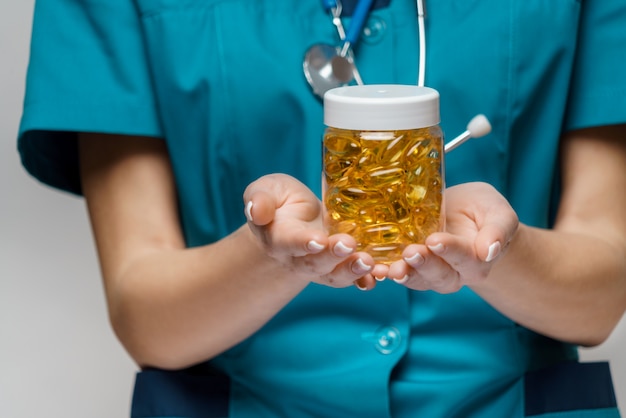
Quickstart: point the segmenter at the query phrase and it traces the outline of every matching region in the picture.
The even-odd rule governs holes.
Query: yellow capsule
[[[338,221],[344,219],[354,219],[358,217],[359,208],[346,199],[344,199],[338,189],[332,189],[325,197],[325,201],[326,209],[330,218],[335,221]]]
[[[404,183],[406,180],[406,174],[404,169],[398,164],[392,164],[385,166],[377,166],[372,168],[367,171],[367,177],[372,186],[379,188],[387,187],[391,185]]]
[[[361,236],[366,237],[366,241],[378,245],[382,245],[395,244],[399,243],[402,235],[401,230],[397,224],[393,223],[381,223],[363,227],[361,230]]]
[[[361,211],[368,207],[385,206],[385,200],[379,191],[375,190],[366,190],[356,187],[341,188],[337,187],[333,187],[326,192],[324,196],[324,200],[328,211],[333,219],[337,220],[342,219],[357,219],[361,218]]]
[[[359,220],[362,225],[376,224],[378,223],[387,221],[394,217],[394,208],[384,203],[379,204],[375,204],[364,206],[359,212]]]
[[[409,165],[416,165],[422,163],[432,148],[432,141],[428,138],[419,138],[416,142],[409,144],[406,149],[405,155],[405,159]]]
[[[333,179],[344,176],[346,171],[353,163],[352,159],[341,158],[337,155],[332,153],[324,153],[324,162],[323,160],[324,173],[328,179]]]
[[[361,153],[361,147],[359,141],[352,137],[348,136],[341,136],[329,134],[325,136],[324,141],[324,147],[327,152],[343,156],[345,158],[350,157],[348,156],[356,157]]]
[[[422,185],[418,184],[410,184],[408,186],[407,201],[412,205],[419,205],[425,197],[427,192],[427,188]]]
[[[339,191],[340,194],[350,201],[359,200],[364,200],[368,199],[375,198],[374,194],[367,191],[361,188],[357,187],[349,187]]]
[[[377,147],[377,158],[379,162],[390,163],[395,163],[401,160],[405,145],[403,141],[404,135],[401,133],[391,137],[385,141],[382,141]]]
[[[438,226],[440,217],[440,204],[425,204],[418,207],[414,208],[412,215],[412,224],[417,228],[418,228],[428,235],[430,233],[435,232]]]
[[[385,264],[390,264],[394,260],[401,259],[403,249],[405,245],[397,244],[395,245],[389,245],[385,246],[371,245],[364,246],[361,248],[357,246],[358,251],[363,251],[369,253],[373,258],[376,263]]]
[[[401,223],[410,216],[411,205],[409,203],[406,197],[406,185],[396,185],[398,186],[387,189],[387,202],[392,208],[392,213],[387,220],[394,222]]]
[[[333,229],[332,234],[340,233],[344,233],[352,235],[357,231],[358,227],[357,223],[353,221],[349,220],[347,221],[343,221],[335,223]]]

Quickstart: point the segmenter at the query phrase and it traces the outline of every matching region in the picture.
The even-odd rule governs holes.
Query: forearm
[[[521,225],[504,256],[496,263],[488,278],[471,287],[481,296],[505,315],[524,326],[554,338],[584,345],[596,345],[605,340],[623,314],[626,306],[626,267],[624,245],[619,239],[607,240],[597,236],[576,232],[567,232],[559,230],[544,230]]]
[[[247,225],[225,238],[213,244],[187,249],[180,226],[175,186],[164,141],[151,138],[83,134],[80,142],[81,180],[97,247],[112,326],[122,343],[138,364],[169,368],[179,368],[210,358],[236,344],[259,328],[306,286],[307,277],[291,275],[266,253]]]
[[[164,368],[180,368],[213,357],[238,343],[259,329],[312,281],[328,286],[345,287],[367,274],[369,282],[375,281],[369,273],[375,263],[370,255],[355,252],[357,242],[346,234],[327,235],[322,226],[320,202],[305,185],[293,178],[283,175],[266,176],[252,183],[246,190],[246,205],[249,222],[230,235],[212,244],[188,249],[180,226],[176,187],[165,143],[153,138],[83,134],[80,142],[81,180],[97,247],[112,325],[120,340],[137,363]]]
[[[306,286],[307,281],[287,274],[271,259],[264,254],[245,225],[229,237],[215,244],[189,249],[156,250],[136,258],[119,273],[119,277],[108,280],[107,293],[111,319],[115,332],[133,358],[142,366],[150,365],[165,368],[180,368],[212,357],[233,346],[255,332]]]

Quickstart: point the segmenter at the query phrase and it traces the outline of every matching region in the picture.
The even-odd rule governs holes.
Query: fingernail
[[[407,282],[409,278],[409,277],[407,274],[400,279],[393,279],[396,283],[401,284],[403,284]]]
[[[245,210],[245,214],[248,221],[253,222],[253,220],[251,212],[253,206],[253,202],[251,201],[249,201],[246,206]]]
[[[362,275],[370,271],[372,267],[366,264],[359,258],[352,264],[351,269],[354,274]]]
[[[404,259],[407,263],[413,267],[416,267],[424,263],[424,259],[420,253],[417,253],[412,256]]]
[[[492,243],[489,247],[487,258],[485,260],[486,262],[490,262],[494,260],[499,254],[501,250],[501,245],[499,241],[495,241],[497,242]]]
[[[343,242],[339,241],[333,248],[333,251],[335,255],[340,256],[340,257],[349,255],[353,252],[352,248],[346,246]]]
[[[358,280],[354,282],[354,284],[359,290],[363,291],[367,291],[367,287],[363,286],[360,285]]]
[[[383,281],[384,279],[385,281],[385,277],[380,277],[380,278],[375,276],[375,280],[379,282]]]
[[[441,243],[438,244],[433,246],[428,246],[428,247],[432,252],[437,253],[441,253],[443,252],[445,248],[443,244]]]
[[[314,240],[312,240],[307,243],[307,250],[311,251],[309,252],[317,253],[321,251],[326,247]]]

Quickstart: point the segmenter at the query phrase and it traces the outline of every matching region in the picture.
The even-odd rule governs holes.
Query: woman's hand
[[[476,284],[486,279],[493,265],[507,248],[509,242],[517,231],[519,222],[517,216],[505,198],[491,186],[485,183],[469,183],[447,188],[445,198],[445,212],[446,232],[431,233],[424,245],[410,244],[403,253],[403,259],[392,264],[389,269],[388,277],[412,289],[419,290],[431,290],[441,293],[449,293],[457,291],[463,286]]]
[[[323,216],[322,205],[313,192],[295,178],[282,174],[271,174],[263,177],[250,184],[244,194],[245,207],[248,225],[268,255],[299,278],[333,287],[344,287],[354,284],[362,290],[374,288],[375,284],[374,274],[384,278],[387,268],[381,265],[376,266],[372,256],[366,253],[356,252],[356,243],[354,238],[346,234],[339,234],[328,236],[323,227]]]

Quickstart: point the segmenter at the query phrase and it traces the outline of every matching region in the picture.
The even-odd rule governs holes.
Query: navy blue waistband
[[[229,416],[230,378],[205,364],[179,371],[166,371],[154,369],[143,370],[137,374],[130,418],[178,417],[193,418],[224,418]],[[595,363],[564,362],[528,373],[525,377],[525,415],[529,417],[558,412],[602,410],[615,410],[615,416],[619,416],[608,362]]]
[[[131,418],[174,417],[197,418],[221,418],[228,417],[229,405],[230,380],[227,376],[210,368],[206,365],[202,365],[179,371],[166,371],[154,369],[147,369],[137,373],[133,396],[131,414]]]
[[[609,366],[607,362],[589,363],[565,362],[528,373],[525,379],[525,416],[535,416],[547,413],[617,408],[616,400]]]

